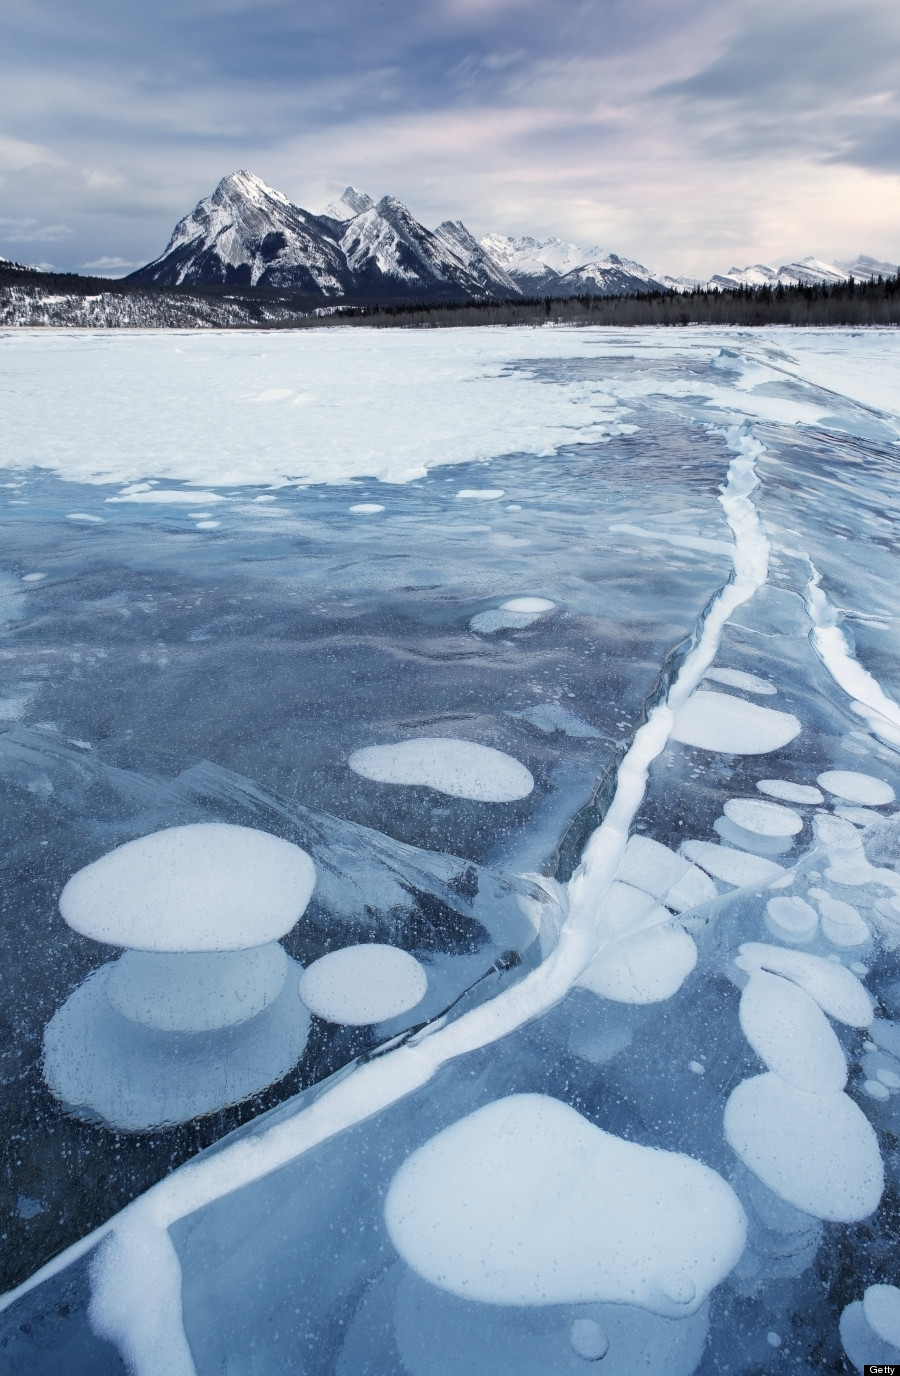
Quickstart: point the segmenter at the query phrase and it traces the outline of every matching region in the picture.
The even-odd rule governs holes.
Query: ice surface
[[[770,753],[784,746],[801,732],[801,724],[794,715],[761,706],[736,697],[709,690],[695,694],[678,713],[672,735],[675,740],[710,751],[747,755]]]
[[[366,747],[353,753],[348,761],[352,770],[366,778],[383,783],[427,786],[451,796],[496,803],[510,802],[527,796],[534,787],[533,777],[524,765],[503,752],[469,741],[453,738],[420,737],[390,745]]]
[[[85,867],[69,880],[60,898],[60,911],[71,928],[98,941],[145,951],[191,952],[240,950],[276,940],[292,928],[306,907],[315,885],[315,869],[308,855],[297,846],[260,831],[218,823],[203,823],[167,829],[127,843]]]
[[[408,1265],[434,1285],[468,1299],[505,1305],[625,1302],[671,1318],[692,1313],[735,1264],[744,1246],[745,1214],[729,1186],[710,1169],[687,1157],[626,1142],[598,1129],[565,1104],[543,1095],[523,1094],[501,1099],[460,1120],[417,1150],[394,1177],[385,1202],[385,1217],[392,1241]]]
[[[343,948],[325,955],[306,969],[300,979],[299,992],[303,1003],[318,1016],[332,1022],[358,1026],[382,1022],[414,1008],[424,998],[427,988],[427,975],[419,961],[403,950],[377,943]]]
[[[540,704],[526,709],[516,715],[547,734],[558,732],[575,739],[598,739],[602,737],[602,732],[557,702]]]
[[[819,806],[817,775],[864,772],[898,792],[896,634],[896,336],[885,331],[336,331],[312,333],[4,336],[0,419],[16,491],[0,489],[4,555],[0,599],[8,637],[1,697],[21,723],[0,733],[8,903],[0,930],[8,1036],[0,1047],[0,1092],[9,1135],[6,1283],[26,1282],[1,1321],[5,1355],[25,1373],[100,1371],[125,1359],[138,1376],[202,1376],[225,1370],[384,1376],[568,1376],[591,1362],[616,1374],[768,1371],[775,1360],[840,1365],[839,1315],[893,1256],[890,1209],[825,1228],[807,1206],[854,1218],[875,1193],[874,1135],[892,1172],[898,1105],[899,823],[836,793],[806,829],[768,837],[729,816],[735,802]],[[130,841],[182,825],[245,826],[305,850],[317,871],[309,905],[274,950],[114,954],[64,924],[55,899],[72,874]],[[410,1268],[390,1243],[382,1203],[407,1160],[512,1096],[554,1103],[605,1162],[610,1145],[643,1187],[621,1245],[596,1221],[623,1177],[592,1166],[561,1181],[567,1159],[516,1133],[498,1187],[458,1152],[448,1165],[465,1206],[448,1235],[475,1249],[485,1229],[505,1268],[525,1214],[541,1227],[518,1255],[583,1282],[632,1273],[672,1307],[662,1315],[623,1298],[498,1304],[452,1293]],[[346,768],[358,747],[425,739],[501,751],[535,786],[499,807],[431,787],[387,788]],[[727,1178],[748,1214],[746,1245],[728,1275],[721,1256],[704,1292],[683,1260],[656,1276],[654,1255],[709,1227],[700,1207],[684,1223],[664,1192],[645,1209],[660,1161]],[[345,1005],[311,1022],[298,992],[303,972],[380,945],[427,979],[420,1002],[377,1023],[353,1022],[366,981],[344,982]],[[742,1161],[722,1125],[753,1098],[756,1055],[782,1087],[751,1112]],[[693,711],[720,737],[694,749],[671,731]],[[819,923],[801,951],[784,914]],[[772,919],[783,923],[771,940],[740,945]]]
[[[757,782],[757,790],[784,801],[805,804],[818,805],[824,801],[824,796],[819,789],[812,786],[795,783],[787,780],[773,779],[765,779]]]
[[[847,1077],[846,1059],[837,1038],[815,1000],[789,980],[760,970],[752,974],[741,996],[740,1023],[747,1040],[768,1068],[799,1089],[820,1094],[836,1093],[844,1088]]]
[[[816,780],[827,792],[847,801],[868,806],[884,805],[896,800],[893,788],[883,780],[867,774],[855,771],[838,770],[822,772]]]
[[[734,798],[726,801],[724,808],[725,816],[740,827],[766,837],[780,837],[796,835],[802,828],[803,820],[797,813],[778,805],[747,798]]]
[[[811,1093],[797,1088],[779,1075],[771,1072],[742,1082],[730,1095],[725,1110],[725,1137],[740,1158],[774,1193],[808,1214],[827,1220],[851,1222],[868,1217],[878,1205],[884,1185],[882,1161],[875,1133],[864,1114],[845,1093]]]
[[[392,1316],[403,1371],[413,1376],[469,1376],[475,1371],[515,1372],[517,1376],[581,1376],[587,1363],[604,1362],[599,1369],[623,1376],[638,1371],[643,1376],[691,1376],[700,1362],[710,1326],[707,1305],[686,1318],[670,1319],[627,1304],[578,1305],[535,1312],[467,1302],[430,1286],[408,1272],[399,1282]],[[363,1345],[361,1337],[345,1351],[337,1376],[356,1376],[372,1347]]]

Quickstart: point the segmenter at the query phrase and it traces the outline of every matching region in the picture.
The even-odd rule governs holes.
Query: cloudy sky
[[[308,209],[317,210],[350,182],[374,195],[397,194],[428,226],[448,217],[463,219],[474,232],[534,233],[601,245],[667,271],[705,273],[755,261],[776,263],[812,253],[831,260],[868,253],[895,263],[900,259],[900,5],[894,0],[377,0],[30,0],[5,0],[0,60],[0,254],[27,262],[122,272],[161,253],[175,222],[231,170],[246,167]]]

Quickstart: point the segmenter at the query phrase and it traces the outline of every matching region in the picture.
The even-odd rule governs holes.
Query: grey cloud
[[[73,232],[70,226],[63,224],[44,224],[33,218],[14,218],[0,217],[0,238],[10,243],[26,243],[55,242],[70,236]]]
[[[783,8],[756,13],[755,21],[736,35],[722,53],[688,78],[657,86],[651,98],[673,103],[682,121],[693,126],[706,149],[721,156],[754,157],[769,154],[806,153],[825,161],[839,161],[887,170],[900,170],[900,140],[892,137],[898,116],[897,93],[900,88],[900,12],[894,4],[872,3],[837,9]]]

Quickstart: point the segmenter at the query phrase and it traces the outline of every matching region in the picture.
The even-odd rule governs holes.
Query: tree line
[[[656,291],[625,296],[604,297],[581,295],[563,299],[543,298],[497,302],[469,302],[458,305],[395,305],[341,308],[302,322],[307,327],[346,325],[439,327],[485,325],[529,325],[552,324],[620,326],[686,326],[695,324],[748,326],[780,325],[799,326],[891,326],[900,324],[900,274],[891,278],[829,285],[744,287],[723,291],[700,289],[682,294]]]

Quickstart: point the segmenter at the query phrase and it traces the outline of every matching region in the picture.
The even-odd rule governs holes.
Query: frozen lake
[[[900,334],[888,331],[541,329],[242,333],[0,333],[2,944],[3,1289],[0,1347],[16,1373],[306,1373],[313,1376],[568,1376],[593,1364],[604,1373],[836,1372],[900,1358],[896,1199],[900,1183],[900,554]]]

